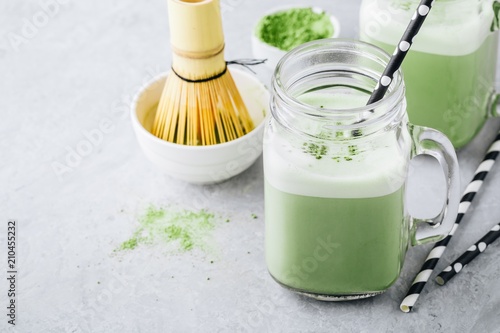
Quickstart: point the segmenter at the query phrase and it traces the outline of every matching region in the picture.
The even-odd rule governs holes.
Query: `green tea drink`
[[[460,148],[469,142],[481,128],[487,118],[494,89],[498,35],[490,31],[493,18],[492,1],[478,0],[438,0],[418,35],[402,66],[405,80],[409,116],[412,123],[436,128],[448,136],[456,148]],[[392,54],[419,1],[371,0],[363,0],[360,13],[360,38],[364,41],[372,43]]]
[[[403,187],[391,194],[368,198],[326,198],[293,194],[279,190],[267,181],[265,191],[268,204],[266,208],[266,219],[271,222],[267,224],[266,255],[267,265],[272,276],[283,285],[295,289],[323,295],[341,295],[347,292],[351,294],[371,292],[376,293],[386,290],[398,278],[402,264],[401,249],[406,243],[406,239],[400,232],[403,222]],[[274,207],[290,207],[284,212]]]
[[[389,60],[387,53],[372,45],[358,41],[331,39],[315,41],[301,45],[288,53],[280,60],[272,80],[272,93],[270,103],[271,117],[266,124],[263,147],[265,188],[265,249],[267,266],[272,277],[282,285],[300,294],[322,300],[351,300],[373,296],[381,293],[391,286],[399,276],[408,247],[442,239],[449,233],[456,217],[460,196],[458,164],[452,144],[443,134],[435,130],[410,124],[406,111],[405,89],[401,71],[396,72],[383,99],[370,105],[366,104]],[[409,163],[412,157],[422,154],[435,156],[447,180],[447,195],[440,213],[436,217],[425,220],[413,217],[405,210],[404,195]]]
[[[273,126],[266,131],[267,142],[264,147],[266,241],[266,260],[270,274],[283,285],[296,290],[321,295],[352,295],[368,293],[377,294],[387,289],[399,276],[408,242],[408,227],[403,204],[404,186],[409,154],[408,138],[398,141],[394,132],[375,134],[354,140],[338,141],[331,138],[340,133],[322,133],[326,140],[295,137],[279,126]],[[300,96],[299,100],[310,105],[327,108],[348,108],[366,105],[368,94],[353,90],[346,93],[327,94],[312,92]],[[312,132],[323,130],[314,123],[302,124]]]

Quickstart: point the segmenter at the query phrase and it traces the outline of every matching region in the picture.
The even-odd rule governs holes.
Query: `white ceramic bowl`
[[[291,5],[287,6],[282,6],[274,8],[264,14],[257,22],[254,26],[251,37],[252,43],[252,50],[254,58],[259,59],[267,59],[266,63],[267,67],[268,65],[273,71],[279,61],[287,52],[266,43],[260,40],[255,34],[256,29],[261,19],[265,16],[276,13],[282,11],[294,8],[312,8],[314,12],[323,12],[324,10],[320,8],[315,6],[310,6]],[[330,15],[330,20],[333,26],[333,34],[329,38],[335,38],[339,36],[340,32],[340,24],[338,20],[334,15]]]
[[[190,146],[171,143],[158,138],[150,133],[158,102],[160,98],[167,75],[166,73],[160,75],[150,81],[138,92],[131,106],[131,115],[133,127],[140,146],[149,160],[163,171],[173,177],[192,183],[202,184],[217,183],[239,174],[253,164],[260,155],[262,151],[263,130],[266,117],[269,113],[269,93],[262,83],[256,78],[240,69],[231,68],[230,71],[256,127],[249,133],[235,140],[225,143],[207,146]]]

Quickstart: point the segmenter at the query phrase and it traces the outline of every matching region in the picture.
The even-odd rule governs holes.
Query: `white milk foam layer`
[[[494,17],[491,0],[445,1],[436,0],[434,5],[415,40],[411,50],[441,55],[458,56],[470,54],[476,51],[490,34],[490,26]],[[360,36],[362,40],[374,39],[376,41],[396,46],[403,34],[418,5],[419,1],[406,1],[407,4],[404,8],[395,8],[395,3],[403,3],[404,1],[386,0],[363,0],[360,15]],[[482,7],[477,11],[480,2]]]
[[[409,146],[401,148],[395,137],[395,131],[372,134],[366,137],[362,137],[342,143],[323,140],[312,140],[302,136],[291,135],[275,123],[271,128],[267,127],[264,148],[265,178],[273,187],[284,192],[300,195],[328,198],[362,198],[377,197],[393,193],[402,187],[406,178],[409,159]],[[319,159],[304,150],[304,142],[327,146],[328,152]],[[404,141],[409,145],[410,139],[407,131],[403,130]],[[357,151],[353,155],[348,149],[354,145]],[[320,103],[331,107],[325,100],[321,98]],[[337,103],[343,98],[335,98]],[[310,127],[317,126],[317,122]]]
[[[407,163],[397,146],[373,147],[373,151],[353,157],[349,162],[342,158],[334,160],[328,155],[319,160],[286,142],[283,138],[278,138],[264,147],[265,173],[266,179],[273,187],[284,192],[300,195],[328,198],[362,198],[377,197],[390,194],[400,189],[404,182],[407,169]]]

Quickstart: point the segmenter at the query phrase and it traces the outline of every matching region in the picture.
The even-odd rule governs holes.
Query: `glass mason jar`
[[[304,44],[285,55],[276,67],[272,83],[271,116],[265,130],[264,149],[266,249],[266,260],[269,272],[281,285],[303,294],[325,300],[348,300],[376,295],[387,289],[398,279],[408,245],[414,245],[442,239],[451,228],[458,209],[458,165],[453,147],[447,138],[438,131],[408,124],[402,73],[397,72],[385,98],[369,106],[365,106],[369,96],[389,59],[388,55],[379,48],[359,41],[325,39]],[[409,216],[404,203],[405,187],[410,159],[419,154],[427,154],[436,158],[441,164],[448,180],[447,203],[434,219],[420,220]]]
[[[409,118],[412,123],[435,128],[447,135],[456,148],[460,148],[472,140],[488,118],[496,109],[495,96],[495,77],[498,39],[493,0],[439,0],[434,2],[433,7],[415,40],[402,66],[406,84]],[[416,0],[362,0],[360,12],[360,39],[375,44],[391,54],[407,26],[420,1]]]

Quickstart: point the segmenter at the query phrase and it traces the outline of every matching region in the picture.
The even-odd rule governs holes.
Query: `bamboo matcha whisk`
[[[172,69],[167,78],[154,121],[152,133],[159,138],[178,144],[195,145],[210,145],[230,141],[242,136],[254,128],[253,122],[224,60],[224,40],[220,10],[219,0],[168,0],[169,19],[172,53]]]

